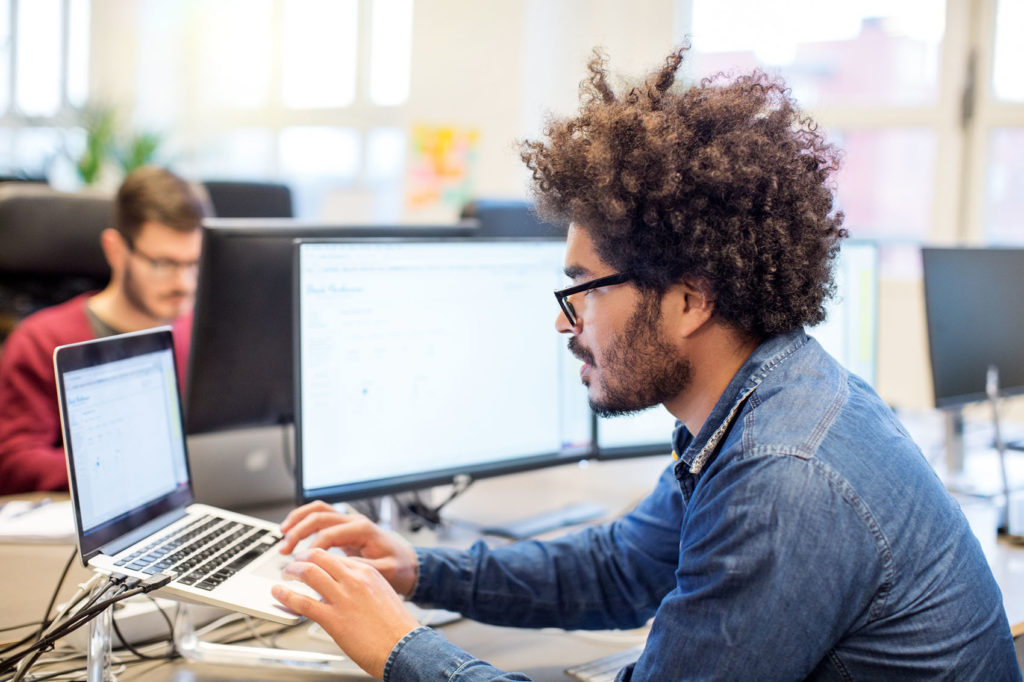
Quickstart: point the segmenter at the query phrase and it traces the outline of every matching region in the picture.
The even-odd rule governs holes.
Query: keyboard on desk
[[[642,644],[588,662],[572,666],[565,670],[566,674],[583,682],[613,682],[620,670],[635,662],[643,651],[644,645]]]
[[[179,531],[150,542],[116,561],[115,565],[150,575],[165,573],[172,575],[174,582],[205,590],[212,590],[249,563],[263,554],[281,538],[267,529],[251,526],[242,522],[211,516],[201,516]]]

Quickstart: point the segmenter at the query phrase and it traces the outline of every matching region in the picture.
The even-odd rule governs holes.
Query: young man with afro
[[[619,672],[619,680],[778,679],[1020,680],[1014,649],[999,590],[967,521],[893,413],[864,381],[845,370],[803,331],[824,319],[823,303],[834,291],[832,264],[846,235],[829,186],[838,153],[797,109],[783,83],[758,73],[733,79],[717,77],[683,89],[674,83],[686,49],[680,49],[644,82],[619,95],[612,90],[603,57],[593,59],[577,116],[549,122],[543,140],[524,143],[521,156],[532,171],[539,208],[545,215],[571,221],[564,268],[573,285],[555,294],[561,309],[556,324],[583,365],[581,373],[594,409],[609,416],[663,404],[678,420],[672,443],[677,454],[648,497],[622,519],[553,540],[490,548],[480,542],[468,550],[417,548],[361,518],[316,502],[297,509],[285,520],[286,554],[305,536],[317,535],[284,572],[319,592],[320,602],[280,586],[273,593],[282,603],[320,623],[346,653],[372,675],[392,680],[523,680],[474,658],[410,617],[400,599],[457,611],[479,621],[512,626],[578,629],[633,628],[653,620],[640,660]],[[348,557],[323,551],[340,546]]]

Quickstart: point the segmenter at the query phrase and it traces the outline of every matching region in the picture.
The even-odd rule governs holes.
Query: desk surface
[[[602,501],[613,515],[628,509],[649,490],[668,461],[664,456],[639,459],[565,466],[476,482],[465,494],[446,507],[448,517],[488,524],[502,522],[579,501]],[[562,670],[568,665],[603,656],[642,642],[643,632],[567,632],[556,630],[530,630],[491,626],[468,621],[460,621],[439,628],[450,641],[504,669],[523,671],[536,680],[568,680]],[[3,586],[0,596],[0,629],[39,619],[72,547],[65,545],[23,544],[0,544],[0,576]],[[178,661],[171,663],[146,663],[131,667],[119,678],[155,680],[296,679],[294,672],[228,667]],[[1024,622],[1024,547],[996,538],[993,532],[981,541],[1003,593],[1010,623]],[[278,644],[298,649],[337,652],[333,644],[311,637],[305,624],[281,637]],[[76,558],[60,597],[67,598],[90,574]],[[467,541],[467,533],[456,524],[434,541],[458,545]],[[968,511],[983,525],[992,516],[977,507]],[[303,672],[301,680],[339,679],[335,676]],[[273,509],[267,518],[281,518],[284,508]],[[0,642],[12,639],[11,633],[1,633]],[[427,538],[416,535],[413,540],[422,544]]]

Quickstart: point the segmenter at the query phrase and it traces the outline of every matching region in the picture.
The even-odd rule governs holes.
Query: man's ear
[[[710,287],[705,280],[685,280],[673,286],[670,290],[675,316],[676,331],[684,338],[692,335],[705,326],[714,314],[715,303]]]
[[[120,233],[116,230],[112,228],[105,228],[100,235],[100,244],[108,264],[113,272],[120,268],[123,262],[128,249],[126,242]]]

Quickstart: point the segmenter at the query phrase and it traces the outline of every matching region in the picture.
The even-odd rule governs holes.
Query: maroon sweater
[[[91,339],[95,336],[86,314],[85,303],[92,293],[87,293],[56,306],[39,311],[23,320],[7,339],[0,354],[0,495],[38,490],[67,490],[68,484],[53,365],[53,351],[57,346]],[[173,332],[180,385],[184,385],[193,316],[188,313],[173,324]]]

